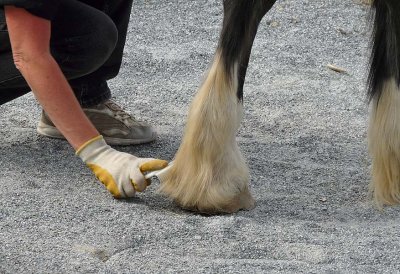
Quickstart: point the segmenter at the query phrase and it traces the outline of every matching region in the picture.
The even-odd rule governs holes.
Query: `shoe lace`
[[[123,110],[123,108],[111,100],[109,100],[103,104],[112,110],[116,118],[120,119],[124,121],[131,121],[136,122],[136,120],[130,114]]]

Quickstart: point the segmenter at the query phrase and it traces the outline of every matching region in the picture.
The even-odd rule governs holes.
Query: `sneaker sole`
[[[127,139],[108,137],[105,136],[104,138],[107,144],[112,145],[119,145],[123,146],[128,145],[137,145],[152,142],[156,140],[157,136],[156,132],[154,132],[152,136],[148,138],[140,139]],[[45,124],[41,121],[39,121],[39,123],[37,127],[37,131],[40,135],[51,138],[60,139],[64,139],[65,141],[65,137],[60,133],[58,129]]]
[[[104,137],[105,140],[107,144],[112,145],[118,145],[122,146],[131,145],[136,145],[148,143],[155,141],[157,137],[157,134],[154,132],[152,137],[147,138],[143,139],[125,139],[109,137]]]

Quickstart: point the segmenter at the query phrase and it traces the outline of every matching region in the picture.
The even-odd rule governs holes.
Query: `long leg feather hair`
[[[251,209],[255,204],[248,187],[249,179],[248,169],[236,142],[235,136],[242,118],[242,109],[243,87],[251,50],[260,20],[272,6],[276,0],[224,0],[224,20],[218,48],[214,57],[214,61],[203,83],[193,101],[190,108],[184,135],[181,145],[175,157],[173,167],[163,180],[160,191],[173,199],[182,207],[206,213],[235,212],[241,209]]]
[[[400,0],[374,0],[373,5],[375,12],[373,47],[369,80],[369,95],[372,107],[370,120],[369,137],[369,148],[373,163],[372,166],[372,175],[371,190],[376,201],[379,206],[385,205],[400,204],[400,87]]]

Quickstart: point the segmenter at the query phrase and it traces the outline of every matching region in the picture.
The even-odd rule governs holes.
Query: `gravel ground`
[[[369,166],[366,139],[368,108],[365,93],[366,72],[370,31],[367,24],[368,7],[356,0],[280,0],[262,21],[254,47],[245,88],[245,115],[238,137],[239,145],[250,166],[252,191],[257,201],[256,209],[231,215],[203,216],[181,210],[170,201],[158,195],[156,182],[144,193],[129,201],[114,200],[75,155],[66,142],[39,137],[35,131],[41,110],[31,94],[0,107],[1,196],[0,201],[0,273],[303,273],[394,273],[400,270],[399,207],[386,208],[383,212],[377,210],[368,198]],[[134,2],[124,62],[120,75],[110,83],[116,100],[133,114],[155,125],[160,133],[157,142],[149,145],[118,148],[136,155],[171,159],[179,146],[189,104],[212,58],[218,38],[222,16],[221,0],[188,1],[184,0],[168,1],[147,0]],[[344,68],[348,73],[337,73],[327,68],[328,63]]]

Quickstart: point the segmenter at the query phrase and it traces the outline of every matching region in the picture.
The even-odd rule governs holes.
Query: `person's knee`
[[[108,24],[99,25],[96,30],[91,33],[89,39],[89,44],[87,50],[87,61],[88,69],[93,71],[97,69],[103,65],[109,58],[113,52],[117,43],[118,37],[118,32],[116,27],[110,19],[110,23]]]
[[[65,74],[70,79],[86,75],[100,68],[109,58],[113,52],[117,43],[118,37],[118,32],[116,27],[112,20],[108,18],[99,22],[90,28],[90,30],[82,34],[72,37],[62,38],[61,42],[55,43],[52,52]]]

